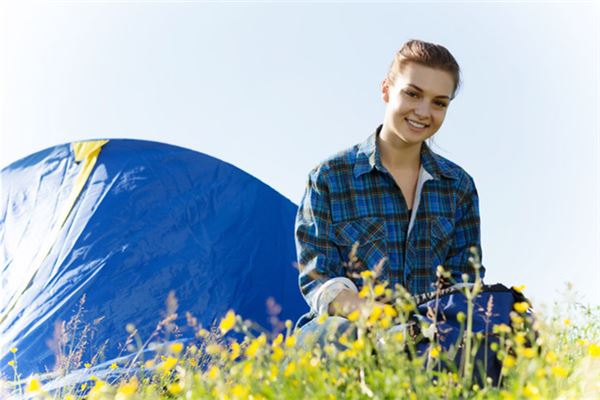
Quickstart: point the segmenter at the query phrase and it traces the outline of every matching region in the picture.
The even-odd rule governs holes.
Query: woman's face
[[[383,132],[391,140],[398,143],[398,139],[407,144],[416,144],[421,143],[436,133],[441,126],[447,110],[454,87],[454,82],[451,73],[413,63],[407,63],[390,86],[386,79],[382,84],[382,98],[386,104]]]

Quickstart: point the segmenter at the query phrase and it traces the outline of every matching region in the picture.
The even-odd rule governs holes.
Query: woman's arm
[[[463,274],[469,275],[469,282],[474,282],[475,278],[475,271],[468,259],[473,256],[470,250],[474,246],[481,262],[482,256],[480,233],[480,220],[478,194],[475,184],[472,178],[468,175],[467,190],[457,209],[453,242],[449,251],[444,265],[445,269],[451,271],[451,276],[455,283],[461,283]],[[480,279],[485,276],[485,269],[482,264],[479,270]]]

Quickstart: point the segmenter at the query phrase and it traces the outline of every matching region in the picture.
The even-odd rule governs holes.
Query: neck
[[[382,162],[387,169],[407,171],[405,170],[415,171],[420,168],[420,155],[422,143],[410,144],[402,141],[394,134],[388,130],[383,126],[377,138],[377,142]]]

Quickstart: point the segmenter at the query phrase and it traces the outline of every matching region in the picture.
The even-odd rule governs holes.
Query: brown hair
[[[393,83],[397,76],[402,70],[406,64],[411,62],[432,68],[443,70],[451,74],[454,80],[454,89],[451,97],[454,98],[460,85],[460,68],[457,62],[453,56],[444,46],[415,39],[412,39],[404,43],[396,54],[388,72],[387,78],[390,83]]]

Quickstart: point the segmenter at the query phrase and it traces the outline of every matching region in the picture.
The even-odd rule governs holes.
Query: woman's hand
[[[358,309],[365,313],[369,314],[371,312],[371,308],[375,306],[379,306],[383,307],[384,304],[379,302],[369,302],[365,299],[359,297],[357,293],[347,289],[343,289],[329,305],[328,313],[331,315],[336,315],[345,317],[352,312]]]

